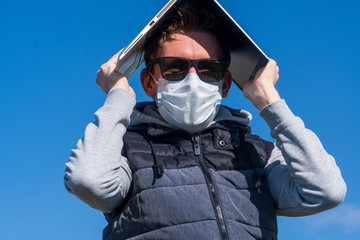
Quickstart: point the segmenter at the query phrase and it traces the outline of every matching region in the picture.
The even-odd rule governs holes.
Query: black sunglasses
[[[169,81],[176,81],[184,79],[188,73],[191,66],[195,66],[198,75],[202,81],[207,82],[217,82],[221,81],[224,77],[226,69],[225,62],[220,59],[210,59],[212,58],[205,59],[201,59],[195,60],[178,57],[160,57],[160,58],[149,61],[149,66],[152,66],[154,64],[159,63],[162,77]]]

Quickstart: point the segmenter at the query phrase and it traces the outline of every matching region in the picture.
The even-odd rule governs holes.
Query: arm
[[[339,169],[336,164],[334,158],[325,151],[321,143],[315,134],[311,131],[305,128],[304,124],[300,118],[294,116],[283,100],[270,104],[262,110],[260,114],[267,122],[271,130],[271,136],[276,139],[276,145],[273,151],[266,167],[267,178],[269,182],[270,190],[276,204],[278,215],[293,216],[298,216],[309,215],[335,207],[343,201],[346,193],[346,186]]]
[[[277,140],[276,145],[273,151],[266,167],[266,172],[270,187],[270,190],[278,210],[278,215],[297,216],[313,214],[333,207],[341,203],[344,199],[346,191],[346,186],[339,170],[332,156],[328,155],[316,135],[305,127],[301,119],[294,116],[283,100],[281,100],[279,94],[275,88],[275,84],[279,77],[278,73],[279,69],[274,61],[270,59],[266,67],[259,70],[254,79],[246,83],[243,89],[243,94],[261,111],[261,115],[267,122],[271,130],[271,136]]]
[[[64,182],[67,190],[92,207],[103,212],[111,212],[115,207],[119,205],[128,192],[132,178],[132,174],[126,158],[121,155],[123,144],[123,138],[130,120],[130,116],[135,105],[135,94],[125,78],[120,74],[114,72],[117,56],[117,54],[102,66],[97,75],[97,83],[103,90],[108,95],[104,105],[95,114],[96,121],[87,126],[84,137],[78,141],[75,149],[73,149],[66,166]]]

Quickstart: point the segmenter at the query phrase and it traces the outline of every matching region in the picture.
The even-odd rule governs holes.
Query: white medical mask
[[[156,97],[156,101],[158,108],[158,110],[162,117],[170,124],[181,129],[183,129],[191,133],[195,133],[203,130],[211,124],[219,109],[222,98],[221,94],[222,86],[222,81],[215,83],[207,83],[201,80],[196,73],[190,73],[183,80],[175,81],[169,81],[162,78],[157,82],[153,76],[154,80],[158,83],[158,93]]]

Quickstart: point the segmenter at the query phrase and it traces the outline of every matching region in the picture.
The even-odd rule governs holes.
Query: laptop
[[[233,81],[240,89],[248,80],[253,79],[258,70],[266,65],[269,59],[264,53],[240,26],[226,11],[217,0],[170,0],[154,17],[134,39],[121,53],[118,58],[116,69],[116,71],[122,73],[128,79],[141,66],[144,61],[144,47],[147,37],[173,13],[174,13],[179,5],[185,1],[190,1],[198,3],[201,7],[212,13],[216,17],[227,34],[226,41],[230,49],[231,59],[229,70],[232,73]]]

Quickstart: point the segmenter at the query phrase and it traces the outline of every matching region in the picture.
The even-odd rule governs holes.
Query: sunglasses
[[[205,59],[201,59],[195,60],[177,57],[160,57],[149,62],[150,66],[157,63],[160,65],[161,74],[163,78],[169,81],[178,81],[184,79],[190,70],[191,66],[195,66],[196,71],[200,79],[205,82],[217,82],[221,81],[224,77],[226,69],[226,65],[224,61],[220,59],[210,59],[212,58]]]

